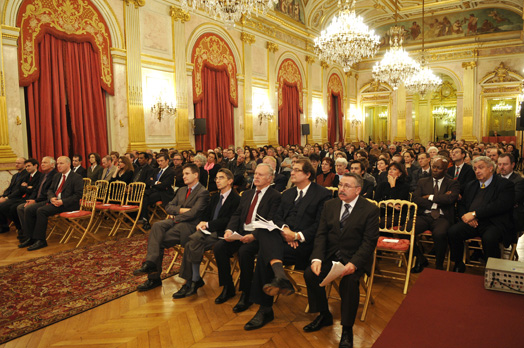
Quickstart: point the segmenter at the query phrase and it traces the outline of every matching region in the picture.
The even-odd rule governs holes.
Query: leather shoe
[[[270,311],[266,312],[259,310],[255,315],[249,322],[245,324],[244,329],[250,331],[248,330],[253,330],[258,329],[262,327],[266,324],[274,320],[274,314],[272,308]]]
[[[133,275],[138,276],[153,273],[157,272],[157,268],[155,264],[153,262],[149,261],[145,261],[140,268],[134,271],[133,270]]]
[[[18,248],[26,248],[32,245],[35,241],[29,238],[27,239],[26,239],[20,242],[22,243],[18,245]]]
[[[238,313],[242,312],[248,309],[252,304],[253,303],[249,301],[249,294],[242,292],[242,293],[238,302],[233,308],[233,312]]]
[[[162,285],[162,281],[159,279],[147,279],[144,283],[138,286],[137,289],[139,291],[147,291],[160,286]]]
[[[421,262],[417,261],[415,264],[415,266],[411,269],[411,273],[418,273],[422,272],[424,268],[428,266],[429,263],[427,259],[425,259]]]
[[[464,263],[460,262],[461,263],[455,263],[453,270],[453,272],[464,273],[466,269],[466,267]]]
[[[352,329],[346,329],[344,328],[342,332],[339,348],[352,348],[353,346],[353,334]]]
[[[333,323],[333,317],[330,312],[330,314],[328,315],[320,314],[309,324],[302,329],[306,332],[312,332],[320,330],[323,327],[327,326],[331,326]]]
[[[32,251],[36,250],[41,249],[48,246],[46,241],[44,240],[37,240],[36,242],[31,245],[27,248],[28,251]]]
[[[233,284],[229,285],[225,285],[220,295],[215,299],[215,303],[217,304],[221,304],[225,302],[231,298],[235,296],[235,288]]]
[[[199,288],[205,285],[205,284],[202,278],[200,278],[197,282],[189,281],[185,284],[182,287],[179,291],[175,292],[172,296],[174,299],[178,299],[194,295],[197,293],[198,288]]]
[[[146,230],[150,230],[151,228],[151,224],[150,226],[149,222],[145,221],[142,226],[143,229]]]
[[[279,294],[285,295],[289,295],[294,294],[295,290],[293,286],[289,280],[285,278],[274,278],[271,282],[271,283],[266,284],[263,286],[263,290],[267,295],[271,296],[275,296]]]

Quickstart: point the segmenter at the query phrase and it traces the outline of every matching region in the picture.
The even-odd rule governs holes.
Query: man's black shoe
[[[188,297],[197,294],[197,290],[201,287],[205,285],[205,284],[202,278],[201,277],[198,281],[194,282],[195,281],[188,282],[189,284],[189,289],[188,289],[183,297]],[[182,298],[180,297],[175,297],[176,293],[174,295],[173,293],[173,298]]]
[[[279,294],[285,295],[289,295],[294,294],[295,290],[293,286],[289,280],[284,278],[274,278],[271,283],[266,284],[263,286],[263,290],[267,295],[271,296],[275,296]]]
[[[453,272],[464,273],[466,269],[466,268],[465,264],[461,262],[459,263],[456,262],[454,268],[453,267]]]
[[[238,302],[233,308],[233,312],[238,313],[242,312],[248,309],[252,304],[253,303],[249,301],[249,294],[242,292],[242,293]]]
[[[327,326],[331,326],[333,323],[333,317],[330,312],[330,314],[329,315],[319,314],[314,320],[314,321],[304,327],[303,330],[306,332],[312,332],[320,330],[323,327]]]
[[[229,284],[231,285],[225,285],[220,295],[215,299],[215,303],[217,304],[221,304],[225,302],[231,298],[235,296],[235,288],[233,284]]]
[[[162,285],[162,281],[159,279],[147,279],[144,283],[138,286],[137,289],[139,291],[147,291],[160,286]]]
[[[411,273],[418,273],[422,272],[424,268],[428,266],[429,263],[427,259],[425,259],[420,262],[417,260],[414,267],[411,269]]]
[[[353,334],[352,329],[348,329],[344,328],[342,332],[339,348],[352,348],[353,346]]]
[[[262,327],[266,324],[274,320],[274,314],[272,308],[271,310],[266,312],[259,310],[255,315],[249,322],[245,324],[244,329],[250,331],[248,330],[253,330],[258,329]]]
[[[48,246],[46,241],[44,240],[37,240],[36,242],[31,245],[27,248],[28,251],[32,251],[36,250],[41,249]]]
[[[145,261],[140,268],[134,271],[133,270],[133,275],[138,276],[153,273],[157,272],[157,268],[155,264],[153,262],[149,261]]]
[[[32,245],[33,243],[34,245],[34,240],[33,240],[29,238],[27,239],[26,239],[20,242],[22,243],[18,245],[18,248],[26,248]]]

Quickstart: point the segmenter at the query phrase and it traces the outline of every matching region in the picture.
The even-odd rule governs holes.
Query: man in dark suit
[[[513,155],[509,153],[502,153],[498,158],[497,168],[500,176],[509,180],[514,183],[515,187],[515,195],[514,216],[514,220],[517,228],[517,232],[520,233],[524,230],[524,178],[518,173],[514,172],[515,164],[515,159]]]
[[[373,198],[373,194],[374,184],[370,180],[364,179],[363,180],[363,186],[361,187],[360,194],[362,197],[371,199]],[[365,165],[359,160],[354,160],[350,162],[350,172],[356,174],[360,175],[362,178],[366,174]]]
[[[87,176],[87,171],[81,164],[82,160],[82,156],[78,154],[74,154],[72,158],[72,168],[71,168],[73,172],[82,176],[82,178],[86,178]]]
[[[169,167],[169,159],[168,154],[160,153],[157,158],[157,162],[159,167],[152,171],[150,176],[146,182],[146,189],[144,195],[142,207],[141,216],[143,223],[143,228],[147,230],[151,228],[149,221],[149,214],[148,207],[161,200],[165,207],[173,198],[175,196],[172,185],[174,184],[175,176],[174,168]]]
[[[15,162],[15,168],[18,172],[11,177],[10,184],[4,191],[0,197],[0,211],[4,205],[8,208],[10,204],[9,199],[18,199],[21,197],[20,188],[21,183],[27,178],[28,174],[25,168],[25,163],[26,159],[20,156]],[[0,224],[0,233],[5,233],[10,231],[6,220]]]
[[[416,221],[415,230],[416,236],[428,230],[431,230],[434,243],[436,262],[436,268],[442,270],[446,251],[448,245],[447,238],[447,232],[450,226],[453,225],[455,216],[455,204],[458,199],[460,191],[460,186],[458,182],[445,175],[449,165],[449,161],[446,157],[440,156],[436,156],[433,161],[431,169],[432,177],[421,178],[418,182],[417,186],[413,194],[413,202],[417,204],[418,208],[418,216]],[[415,245],[414,248],[414,253],[416,257],[416,262],[411,272],[416,273],[421,272],[428,263],[421,250]]]
[[[172,167],[174,171],[175,177],[175,186],[180,188],[181,187],[185,186],[183,178],[183,159],[181,154],[177,153],[174,153],[172,159]]]
[[[165,248],[169,248],[179,244],[183,246],[187,243],[190,235],[196,231],[197,224],[202,220],[204,212],[209,202],[209,193],[199,182],[199,168],[194,164],[185,164],[183,170],[183,176],[186,186],[179,189],[174,198],[166,207],[166,211],[169,215],[167,219],[154,224],[148,240],[147,254],[146,259],[141,268],[134,271],[134,275],[139,275],[148,274],[148,280],[137,287],[137,291],[146,291],[162,285],[160,277],[162,270],[162,262]],[[167,169],[167,155],[161,155],[159,164],[163,165]]]
[[[196,232],[191,235],[185,246],[179,276],[187,281],[177,293],[173,294],[173,298],[182,298],[196,294],[198,288],[204,285],[204,282],[200,276],[200,265],[205,251],[211,249],[215,243],[219,241],[219,238],[224,236],[225,229],[231,217],[236,210],[240,201],[240,197],[232,188],[234,177],[233,173],[229,169],[221,168],[218,172],[215,179],[219,191],[212,196],[206,210],[203,215],[203,219],[196,227]],[[234,288],[232,293],[231,297],[234,296]]]
[[[282,231],[276,229],[271,231],[265,230],[256,231],[255,236],[259,243],[258,258],[253,283],[251,289],[251,301],[260,305],[258,312],[245,326],[246,330],[258,329],[274,318],[272,307],[273,297],[279,293],[290,294],[294,292],[294,288],[285,275],[283,265],[296,265],[296,269],[304,270],[308,265],[321,212],[324,204],[332,195],[330,191],[313,182],[316,174],[316,170],[308,159],[298,159],[293,166],[290,178],[295,186],[282,194],[282,200],[273,220],[277,226],[282,227]]]
[[[285,175],[277,173],[277,160],[272,156],[267,156],[263,158],[263,163],[266,163],[270,165],[273,169],[275,173],[275,178],[274,176],[273,185],[274,189],[278,191],[279,192],[283,192],[286,188],[288,181],[287,177]]]
[[[213,249],[218,268],[220,286],[224,286],[223,292],[214,302],[218,304],[225,302],[234,291],[234,287],[231,272],[230,259],[237,251],[240,267],[240,281],[239,290],[243,293],[232,311],[239,313],[251,307],[250,296],[251,284],[253,279],[254,261],[259,248],[259,242],[254,238],[255,230],[252,222],[258,219],[258,216],[271,221],[281,201],[281,194],[270,186],[274,177],[274,170],[267,162],[257,165],[254,176],[254,184],[256,188],[244,192],[241,198],[240,204],[228,223],[224,236],[224,240],[221,240],[214,245]],[[240,240],[229,239],[235,231],[242,236]]]
[[[499,243],[502,242],[506,248],[517,240],[513,217],[513,207],[515,199],[514,185],[511,181],[496,175],[495,170],[495,165],[489,157],[480,156],[471,161],[477,178],[466,185],[463,196],[458,205],[458,214],[461,220],[450,228],[448,232],[452,259],[455,263],[454,272],[464,272],[463,253],[464,240],[478,236],[482,238],[482,245],[485,258],[494,257],[500,257]]]
[[[460,187],[462,196],[465,186],[471,181],[475,180],[475,174],[471,166],[463,161],[467,152],[462,148],[458,147],[451,151],[451,158],[454,163],[454,166],[450,167],[447,172],[450,177],[459,182]]]
[[[69,158],[65,156],[60,156],[57,161],[57,165],[58,173],[54,176],[50,187],[47,193],[47,199],[41,202],[29,205],[25,210],[25,216],[24,233],[28,238],[20,244],[20,247],[27,247],[28,251],[38,250],[47,246],[46,237],[46,230],[49,217],[63,212],[78,210],[80,206],[80,201],[83,191],[83,183],[82,176],[71,171],[71,162]]]
[[[47,193],[52,183],[53,177],[57,172],[55,168],[57,162],[51,157],[47,156],[42,159],[40,167],[42,175],[39,185],[32,192],[29,196],[27,196],[25,202],[17,206],[17,211],[18,219],[13,221],[19,221],[19,225],[17,225],[18,230],[18,239],[22,241],[28,239],[29,235],[23,232],[28,229],[25,226],[25,209],[29,206],[35,203],[39,203],[47,200]],[[20,243],[19,247],[21,247]]]
[[[139,152],[138,157],[136,164],[134,163],[135,168],[133,177],[132,182],[140,182],[147,183],[148,179],[152,176],[154,170],[148,163],[148,154],[144,152]]]
[[[352,173],[346,173],[342,178],[339,185],[338,197],[326,202],[322,211],[311,257],[311,264],[306,270],[304,276],[308,291],[309,313],[320,313],[314,321],[304,327],[304,331],[309,332],[316,331],[325,326],[332,325],[332,316],[329,310],[325,289],[319,285],[331,269],[333,261],[338,261],[346,265],[340,281],[341,309],[341,323],[343,327],[340,347],[353,347],[353,333],[352,329],[359,305],[359,279],[365,273],[370,274],[373,261],[373,255],[379,235],[379,208],[359,195],[363,184],[362,179],[359,175]]]
[[[42,174],[38,170],[38,163],[35,159],[31,158],[24,162],[26,171],[30,175],[27,175],[19,187],[19,198],[13,198],[0,205],[0,225],[7,225],[7,219],[9,219],[13,222],[17,229],[19,235],[21,229],[17,211],[18,205],[25,202],[28,197],[39,187]]]

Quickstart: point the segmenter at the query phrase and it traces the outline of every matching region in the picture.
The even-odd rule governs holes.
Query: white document
[[[333,261],[333,263],[332,267],[330,271],[320,285],[321,286],[323,287],[329,284],[334,280],[340,277],[344,271],[345,267],[342,263],[337,261]]]
[[[252,221],[251,224],[254,228],[259,228],[263,229],[272,230],[278,229],[278,230],[282,231],[282,227],[277,226],[272,220],[267,220],[262,217],[259,215],[257,215],[258,220]]]
[[[388,243],[399,243],[399,240],[397,239],[384,239],[381,241]]]
[[[236,232],[233,232],[231,236],[227,238],[227,240],[240,240],[243,236],[235,231]],[[219,239],[225,239],[224,237],[219,237]]]
[[[205,229],[200,228],[200,231],[205,234],[208,235],[209,235],[212,233],[210,232]]]

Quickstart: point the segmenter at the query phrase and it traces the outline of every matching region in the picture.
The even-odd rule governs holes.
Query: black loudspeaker
[[[205,135],[206,133],[206,119],[202,118],[198,119],[194,119],[195,124],[194,133],[196,135]]]
[[[520,110],[520,116],[521,122],[524,122],[524,100],[522,103],[521,101]],[[524,123],[521,123],[521,126],[524,126]]]
[[[524,131],[524,117],[522,116],[516,118],[516,131]],[[522,113],[522,108],[521,110],[521,115]]]
[[[306,135],[306,136],[310,134],[310,125],[308,124],[302,124],[301,127],[302,135]]]

